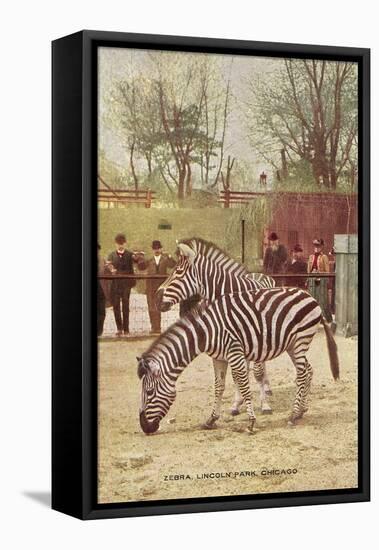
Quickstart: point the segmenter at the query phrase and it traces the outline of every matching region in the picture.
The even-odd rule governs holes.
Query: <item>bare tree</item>
[[[153,163],[153,152],[156,145],[156,135],[161,131],[161,125],[157,111],[157,103],[152,84],[149,80],[141,76],[133,76],[127,80],[119,80],[111,91],[110,103],[112,107],[110,111],[113,126],[121,130],[124,144],[129,153],[129,164],[135,189],[139,188],[139,176],[137,175],[136,160],[145,159],[148,175],[152,175]]]
[[[213,188],[217,186],[223,166],[225,147],[225,141],[230,110],[231,82],[231,76],[233,64],[233,57],[229,65],[229,74],[226,82],[226,86],[221,83],[217,75],[213,75],[213,82],[220,91],[216,92],[213,88],[211,98],[209,98],[208,87],[205,99],[204,118],[205,137],[204,144],[201,154],[202,182],[207,186]],[[208,71],[208,79],[210,74]]]
[[[144,72],[135,73],[132,55],[124,77],[114,82],[106,99],[109,128],[120,133],[120,140],[125,147],[130,178],[137,190],[141,182],[154,173],[162,180],[167,189],[180,200],[192,195],[194,178],[199,178],[205,188],[217,186],[224,163],[226,133],[230,106],[232,60],[225,69],[224,62],[205,55],[189,56],[183,64],[183,54],[160,52],[149,52],[144,62]],[[229,76],[225,77],[224,72],[229,68]]]
[[[225,175],[223,171],[221,171],[221,177],[224,191],[230,191],[231,189],[231,173],[235,162],[235,158],[231,159],[231,158],[230,154],[227,159],[226,173]]]
[[[256,116],[254,121],[250,120],[252,142],[262,150],[264,158],[268,157],[278,170],[278,153],[282,150],[292,166],[299,160],[306,161],[310,166],[314,180],[320,186],[335,189],[339,178],[351,155],[354,141],[357,135],[357,68],[355,63],[311,60],[290,60],[284,60],[281,70],[265,81],[251,82],[252,99],[250,105]],[[283,152],[281,159],[283,167]]]
[[[161,162],[161,173],[165,175],[165,183],[169,186],[171,181],[176,186],[178,199],[180,200],[192,195],[192,165],[194,161],[195,152],[199,144],[204,138],[201,124],[208,82],[205,76],[206,66],[198,63],[191,58],[182,72],[181,77],[181,86],[175,79],[175,74],[169,74],[162,65],[162,57],[155,57],[156,76],[154,84],[156,88],[158,99],[160,121],[162,125],[162,134],[159,140],[163,146],[166,142],[170,155],[164,154],[164,162]],[[162,158],[162,150],[160,154]]]

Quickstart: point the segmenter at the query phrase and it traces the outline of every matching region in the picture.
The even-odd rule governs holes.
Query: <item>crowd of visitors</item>
[[[265,273],[270,275],[281,274],[293,275],[290,277],[275,277],[277,286],[296,286],[302,288],[307,289],[310,293],[319,303],[328,322],[332,322],[334,313],[334,282],[333,278],[313,276],[319,274],[334,272],[335,268],[335,263],[334,248],[327,255],[324,251],[324,240],[321,238],[314,239],[312,243],[314,250],[307,260],[304,259],[303,250],[300,244],[295,244],[289,255],[285,246],[280,243],[278,233],[272,232],[269,236],[269,245],[266,249],[263,264]],[[306,276],[313,273],[312,277]],[[300,275],[296,278],[294,275]]]
[[[168,270],[176,265],[176,260],[169,254],[164,253],[162,243],[158,240],[153,240],[151,256],[147,257],[144,251],[133,252],[127,249],[127,243],[126,236],[121,233],[115,236],[115,248],[104,261],[98,253],[98,269],[99,275],[116,275],[110,279],[98,279],[98,316],[97,333],[99,337],[103,332],[106,304],[108,300],[112,306],[117,330],[115,336],[120,337],[129,335],[129,306],[131,290],[136,284],[134,267],[146,273],[146,294],[152,334],[159,334],[161,330],[161,313],[157,310],[155,302],[155,294],[162,281],[162,276],[168,276]],[[97,251],[101,251],[100,244]]]
[[[143,251],[128,251],[126,236],[122,233],[115,235],[115,247],[104,260],[101,255],[101,248],[98,244],[98,272],[100,276],[113,275],[115,277],[98,278],[97,289],[98,298],[97,311],[97,333],[100,337],[103,331],[107,301],[112,307],[116,326],[116,336],[120,337],[129,335],[129,306],[131,289],[136,285],[135,268],[146,275],[146,295],[152,334],[159,334],[161,330],[161,315],[156,306],[156,292],[163,279],[176,264],[176,259],[163,251],[163,246],[160,240],[153,240],[150,255],[146,255]],[[277,286],[294,286],[308,290],[320,305],[327,320],[332,323],[334,312],[334,279],[325,277],[317,277],[317,274],[335,272],[334,248],[327,255],[324,251],[324,242],[322,238],[313,239],[314,250],[308,259],[304,258],[302,245],[296,243],[289,253],[286,247],[280,243],[278,233],[272,232],[269,236],[269,245],[264,253],[263,269],[266,274],[274,276]],[[180,306],[180,316],[200,300],[197,296]]]

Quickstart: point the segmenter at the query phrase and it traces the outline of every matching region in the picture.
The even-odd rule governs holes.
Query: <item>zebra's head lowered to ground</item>
[[[141,429],[147,434],[155,433],[159,428],[160,422],[166,415],[176,397],[175,382],[164,376],[159,362],[152,358],[137,357],[138,364],[137,373],[142,382],[141,398],[141,402],[139,414]]]
[[[270,288],[275,286],[275,281],[270,277],[260,274],[249,273],[245,267],[216,245],[212,243],[199,238],[186,239],[177,243],[179,255],[178,263],[172,273],[159,288],[157,292],[157,308],[161,311],[168,311],[174,305],[197,295],[204,299],[211,301],[223,294],[263,288]]]

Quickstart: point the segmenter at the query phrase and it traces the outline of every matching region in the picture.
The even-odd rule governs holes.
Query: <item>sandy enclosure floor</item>
[[[213,401],[213,368],[211,360],[205,355],[199,356],[184,372],[178,380],[176,401],[163,421],[159,432],[153,436],[144,436],[139,425],[138,414],[140,398],[140,384],[136,372],[136,357],[147,348],[151,340],[99,342],[99,428],[98,501],[103,503],[213,496],[357,487],[357,340],[337,337],[341,369],[341,380],[335,383],[330,372],[324,333],[319,331],[307,356],[314,369],[313,381],[309,411],[294,429],[286,425],[295,391],[295,370],[286,354],[267,365],[273,391],[271,399],[273,415],[259,414],[257,386],[253,384],[258,425],[257,433],[252,436],[243,431],[247,424],[246,412],[234,418],[229,413],[234,389],[229,371],[223,403],[223,413],[215,430],[205,431],[200,428],[210,412]]]

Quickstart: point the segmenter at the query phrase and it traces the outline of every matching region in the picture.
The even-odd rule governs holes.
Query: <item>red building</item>
[[[273,230],[277,233],[281,243],[285,245],[289,252],[295,244],[299,243],[303,248],[305,258],[313,251],[312,241],[316,238],[324,238],[325,246],[324,251],[328,253],[334,244],[334,234],[353,234],[358,232],[358,217],[357,194],[305,193],[286,192],[271,196],[272,210],[271,222],[265,231],[263,247],[263,252],[268,243],[268,236]]]

